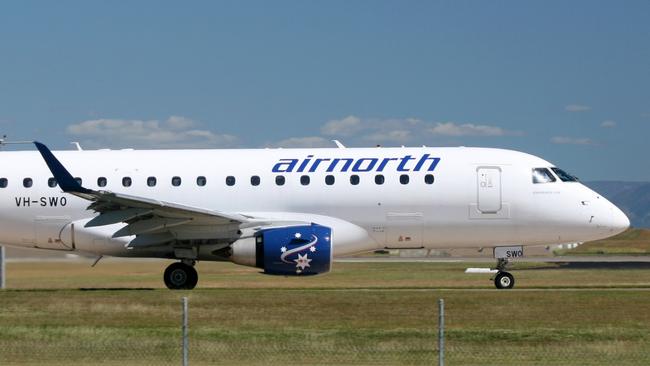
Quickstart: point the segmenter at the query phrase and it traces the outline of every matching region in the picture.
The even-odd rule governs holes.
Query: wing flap
[[[152,209],[136,208],[127,208],[127,209],[111,211],[105,211],[92,219],[85,224],[85,227],[103,226],[117,223],[122,222],[127,222],[137,218],[151,214],[153,211]]]
[[[192,221],[192,219],[174,219],[158,217],[142,220],[131,223],[114,233],[112,237],[114,238],[126,236],[138,235],[163,231],[168,231],[172,228]]]
[[[145,248],[157,246],[166,244],[176,239],[171,233],[167,232],[165,233],[151,234],[147,234],[139,235],[128,243],[128,248]]]

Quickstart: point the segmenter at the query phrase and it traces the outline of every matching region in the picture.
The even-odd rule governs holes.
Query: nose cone
[[[607,226],[611,229],[613,235],[620,233],[628,229],[630,225],[629,219],[619,208],[613,205],[612,213],[610,221]]]

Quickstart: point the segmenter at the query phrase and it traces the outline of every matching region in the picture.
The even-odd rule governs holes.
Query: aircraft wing
[[[102,226],[123,222],[128,225],[114,232],[113,237],[129,236],[133,235],[140,236],[130,244],[144,246],[161,244],[180,237],[185,238],[191,231],[196,238],[205,235],[202,239],[211,239],[215,231],[220,232],[225,240],[229,237],[236,238],[238,229],[267,226],[303,224],[303,222],[276,221],[237,214],[227,213],[169,202],[101,190],[93,190],[82,187],[45,145],[39,142],[34,142],[61,189],[65,192],[93,202],[87,208],[100,214],[86,223],[85,227]]]

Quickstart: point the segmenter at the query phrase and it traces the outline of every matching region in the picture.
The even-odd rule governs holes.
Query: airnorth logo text
[[[276,173],[295,172],[315,172],[319,171],[332,172],[381,172],[387,170],[395,170],[400,172],[419,171],[424,170],[429,172],[433,172],[440,160],[438,157],[432,157],[428,154],[424,154],[416,158],[409,154],[399,158],[315,158],[312,154],[303,159],[281,159],[273,166],[272,171]]]

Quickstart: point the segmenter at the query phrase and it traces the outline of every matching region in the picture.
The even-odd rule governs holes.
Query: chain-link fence
[[[317,303],[311,304],[314,310],[310,313],[309,306],[297,304],[296,311],[274,317],[272,308],[258,318],[244,317],[247,312],[244,301],[240,312],[202,305],[195,310],[189,302],[188,365],[274,365],[297,364],[320,365],[433,365],[439,362],[439,306],[432,300],[427,309],[400,308],[398,301],[390,313],[374,313],[372,308],[360,308],[337,313],[340,309]],[[646,322],[628,327],[600,327],[591,329],[587,323],[582,327],[559,327],[551,322],[539,323],[534,326],[520,326],[522,316],[535,317],[535,313],[519,313],[511,309],[509,314],[496,315],[488,304],[479,307],[479,312],[455,311],[455,304],[448,303],[445,310],[445,365],[551,365],[562,364],[585,365],[650,365],[650,330]],[[174,322],[160,321],[161,315],[149,312],[144,305],[134,304],[124,309],[127,315],[122,324],[141,324],[137,327],[113,325],[90,316],[85,322],[83,311],[70,311],[72,326],[29,324],[9,326],[8,316],[21,317],[20,311],[2,314],[0,333],[0,365],[181,365],[183,361],[183,346],[182,305],[177,301],[168,311],[173,314]],[[118,314],[120,309],[111,309],[112,304],[93,304],[89,311],[95,314]],[[381,316],[382,320],[379,326],[370,322],[364,325],[355,320],[355,316],[366,319]],[[638,311],[649,311],[648,305],[640,303]],[[263,327],[258,324],[261,317],[267,320]],[[333,327],[328,319],[339,320]],[[104,325],[93,326],[93,319]],[[337,306],[353,306],[340,302]],[[547,309],[552,312],[563,309]],[[403,296],[414,296],[406,292]]]

